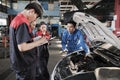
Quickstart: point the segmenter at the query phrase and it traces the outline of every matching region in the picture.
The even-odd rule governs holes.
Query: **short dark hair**
[[[43,21],[39,22],[41,23],[36,24],[37,29],[38,28],[42,25],[45,24],[43,25],[48,25]]]
[[[43,21],[40,22],[40,27],[41,25],[45,25],[47,24]]]
[[[34,9],[35,11],[35,13],[37,13],[39,18],[40,17],[41,17],[43,13],[43,11],[42,7],[39,2],[33,2],[29,3],[28,5],[26,5],[25,9],[29,10],[30,9]]]
[[[76,22],[72,21],[68,21],[67,23],[68,25],[68,23],[73,24],[74,27],[76,27]]]

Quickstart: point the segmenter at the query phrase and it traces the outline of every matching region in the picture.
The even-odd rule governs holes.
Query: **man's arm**
[[[47,43],[48,41],[47,42],[46,38],[42,38],[38,39],[37,40],[30,43],[26,43],[30,41],[31,41],[32,37],[31,38],[31,33],[30,33],[28,28],[26,24],[25,23],[21,24],[16,30],[16,34],[15,37],[17,44],[17,48],[18,46],[19,51],[26,51],[34,48],[43,44]]]
[[[85,51],[86,53],[90,53],[89,47],[87,45],[85,41],[82,33],[80,32],[79,36],[80,35],[79,39],[80,37],[80,43],[82,47]]]
[[[87,56],[88,56],[92,58],[91,53],[90,55],[90,50],[84,39],[83,35],[81,33],[80,39],[81,43],[80,43],[82,46],[86,54],[85,53],[85,58],[84,58],[85,60]]]
[[[18,47],[19,51],[23,52],[21,51],[26,51],[32,49],[36,47],[44,44],[48,42],[46,39],[47,38],[42,38],[38,40],[31,43],[29,43],[23,42],[25,43],[18,44]]]
[[[62,44],[61,42],[62,46],[62,50],[66,50],[67,48],[66,49],[67,42],[67,38],[66,40],[67,35],[66,37],[67,33],[65,31],[62,36]]]

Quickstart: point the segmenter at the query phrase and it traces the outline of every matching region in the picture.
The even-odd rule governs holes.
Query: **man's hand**
[[[38,40],[41,42],[39,46],[44,44],[48,43],[48,40],[44,37],[42,37],[42,38]]]
[[[66,49],[64,49],[63,52],[68,52],[68,50]]]
[[[59,54],[63,54],[68,52],[68,50],[64,50],[59,52],[61,53]]]
[[[41,38],[43,37],[40,36],[36,36],[38,37],[33,38],[33,41],[36,41],[40,39]]]
[[[85,56],[84,60],[85,59],[88,57],[93,58],[93,57],[90,53],[86,53]]]
[[[62,50],[64,51],[60,51],[61,56],[65,56],[63,57],[67,56],[67,52],[69,51],[65,50]]]

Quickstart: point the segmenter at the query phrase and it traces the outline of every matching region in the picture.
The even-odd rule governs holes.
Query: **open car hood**
[[[95,18],[88,14],[80,12],[75,12],[73,15],[73,20],[78,24],[78,28],[80,29],[85,33],[87,37],[90,42],[100,41],[104,42],[109,43],[115,46],[119,49],[120,49],[120,40],[112,33],[113,32],[109,30],[105,25]],[[79,25],[80,23],[80,27]]]
[[[52,74],[51,75],[51,80],[119,80],[120,78],[120,76],[116,75],[120,73],[120,40],[106,27],[99,21],[95,18],[87,14],[79,12],[75,12],[73,16],[73,20],[79,25],[78,28],[80,29],[90,42],[91,43],[90,47],[91,55],[93,57],[86,57],[86,59],[84,59],[85,57],[85,52],[80,50],[73,52],[69,54],[65,57],[60,60],[56,65],[53,70]],[[99,68],[101,67],[110,67],[108,68]],[[115,67],[110,70],[111,67]],[[103,70],[107,69],[107,71],[105,71]],[[112,69],[112,72],[109,72],[109,70],[111,71]],[[111,77],[107,75],[112,75]],[[104,71],[101,73],[101,70]],[[112,73],[116,73],[115,75]],[[105,79],[103,76],[105,75]],[[100,71],[101,74],[100,74],[99,74]],[[104,75],[101,75],[103,74],[104,72]],[[108,74],[105,74],[106,72]],[[117,70],[115,69],[118,68]]]

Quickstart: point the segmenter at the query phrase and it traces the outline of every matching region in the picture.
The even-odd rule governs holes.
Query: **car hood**
[[[78,28],[82,30],[86,35],[89,40],[93,42],[98,41],[106,42],[111,44],[115,46],[119,49],[120,49],[120,40],[116,37],[118,36],[114,36],[116,35],[111,32],[113,31],[111,31],[102,23],[97,19],[88,14],[80,12],[75,12],[73,15],[73,20],[78,24]]]

